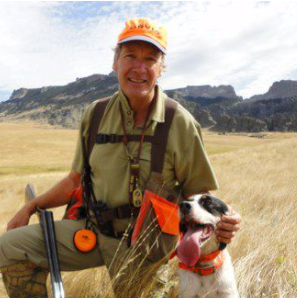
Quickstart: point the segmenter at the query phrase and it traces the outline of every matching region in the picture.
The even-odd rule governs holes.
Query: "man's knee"
[[[0,238],[0,267],[7,266],[9,266],[18,262],[19,261],[24,261],[28,260],[25,248],[28,244],[28,239],[26,239],[26,235],[24,227],[23,228],[19,228],[11,230],[3,234]]]
[[[9,262],[9,254],[11,251],[11,247],[13,247],[15,243],[15,241],[17,241],[16,237],[13,236],[13,233],[9,232],[7,232],[0,237],[0,268],[6,266],[8,266],[12,264],[13,263]]]

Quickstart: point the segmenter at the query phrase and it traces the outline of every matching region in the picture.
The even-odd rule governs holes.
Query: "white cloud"
[[[3,89],[15,89],[21,87],[37,87],[47,85],[65,84],[77,77],[87,76],[93,73],[107,73],[111,71],[112,52],[111,47],[116,43],[116,35],[118,31],[106,16],[101,18],[89,18],[85,20],[65,19],[59,17],[58,12],[63,4],[39,3],[0,3],[0,83]]]
[[[297,26],[297,3],[280,2],[262,3],[238,1],[234,2],[210,3],[204,7],[198,4],[187,3],[189,9],[185,8],[181,13],[176,13],[169,25],[172,43],[170,52],[168,56],[168,72],[163,80],[165,87],[171,87],[172,79],[178,86],[208,84],[216,85],[223,84],[232,84],[238,93],[246,97],[258,93],[264,93],[274,81],[286,78],[297,68],[297,54],[296,50],[297,42],[297,37],[295,33]]]
[[[61,85],[73,81],[77,77],[82,77],[97,73],[105,74],[110,73],[113,55],[111,48],[115,45],[118,34],[123,27],[125,19],[130,17],[147,16],[166,26],[169,34],[169,47],[167,61],[167,71],[161,81],[164,90],[193,85],[209,84],[213,85],[228,84],[233,85],[237,93],[246,97],[265,92],[274,81],[285,79],[297,79],[297,3],[289,2],[220,1],[214,2],[143,2],[63,2],[0,2],[0,91],[5,92],[22,87],[32,88],[50,85]]]

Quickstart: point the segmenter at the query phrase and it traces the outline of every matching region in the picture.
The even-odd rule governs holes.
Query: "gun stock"
[[[37,215],[39,219],[40,224],[42,228],[47,255],[50,270],[52,290],[54,298],[65,298],[65,295],[61,275],[56,243],[56,239],[54,223],[53,214],[51,211],[47,211],[42,209],[37,206],[36,211],[37,209]],[[32,184],[28,184],[25,189],[25,198],[26,202],[36,199],[36,194],[34,188]]]

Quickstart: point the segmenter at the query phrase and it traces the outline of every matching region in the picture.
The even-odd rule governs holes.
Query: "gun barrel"
[[[52,290],[54,298],[65,298],[65,295],[61,275],[59,262],[57,249],[56,242],[56,237],[54,223],[53,214],[51,211],[47,211],[37,207],[37,215],[39,219],[40,224],[42,228],[47,256],[50,270]],[[27,184],[25,191],[25,195],[26,203],[36,198],[36,194],[34,188],[32,184]]]
[[[61,276],[58,256],[56,242],[55,228],[54,227],[53,213],[50,211],[41,210],[40,218],[44,236],[45,244],[47,249],[47,253],[49,264],[51,276],[51,281],[54,297],[55,298],[63,298],[65,297],[62,280]]]

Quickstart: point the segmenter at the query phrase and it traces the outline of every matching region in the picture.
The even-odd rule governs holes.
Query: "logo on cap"
[[[167,33],[165,28],[158,26],[150,20],[146,18],[135,18],[133,19],[126,20],[126,24],[124,30],[120,34],[118,38],[118,44],[130,41],[137,40],[145,41],[150,43],[154,45],[166,55],[167,43]]]

